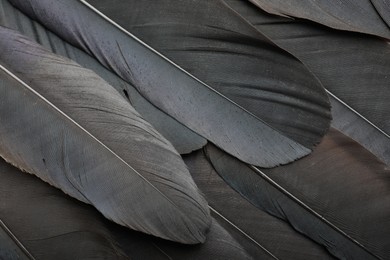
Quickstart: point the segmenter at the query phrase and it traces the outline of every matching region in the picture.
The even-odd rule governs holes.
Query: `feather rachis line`
[[[43,96],[32,88],[27,84],[2,65],[0,63],[0,69],[10,76],[14,79],[24,87],[42,100],[52,108],[64,117],[75,125],[94,140],[100,145],[107,150],[124,164],[137,174],[140,178],[148,184],[155,190],[181,213],[186,219],[187,217],[184,213],[183,215],[181,208],[179,207],[170,199],[156,187],[148,180],[137,171],[123,159],[103,143],[88,131],[70,117],[58,108]]]

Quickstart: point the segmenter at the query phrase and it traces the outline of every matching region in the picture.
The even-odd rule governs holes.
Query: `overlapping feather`
[[[388,229],[390,218],[390,176],[389,168],[357,143],[335,130],[331,130],[321,143],[311,155],[291,164],[271,169],[261,169],[246,165],[214,147],[208,146],[207,150],[211,161],[222,178],[255,205],[260,208],[291,223],[298,230],[324,246],[337,257],[343,259],[387,259],[389,255],[390,230]]]
[[[68,43],[25,15],[9,3],[8,0],[0,0],[0,25],[16,30],[33,40],[42,45],[49,50],[57,54],[71,59],[84,67],[92,70],[106,81],[120,93],[123,97],[129,101],[134,108],[166,138],[171,142],[179,153],[187,153],[201,148],[206,144],[206,140],[178,122],[174,119],[151,104],[144,98],[143,98],[133,86],[102,66],[99,62],[84,52]]]
[[[218,1],[158,1],[151,4],[148,0],[138,1],[125,1],[112,5],[109,1],[99,0],[91,0],[90,3],[116,22],[125,28],[210,86],[243,107],[274,128],[301,144],[310,148],[319,141],[328,128],[330,118],[328,112],[329,107],[327,98],[322,87],[300,62],[294,59],[288,54],[278,49],[262,35]]]
[[[85,259],[91,258],[98,259],[127,259],[126,255],[118,248],[117,243],[106,226],[104,218],[92,207],[73,199],[35,177],[22,172],[0,159],[0,195],[1,199],[0,208],[0,234],[6,234],[6,238],[14,244],[13,248],[0,237],[0,258],[5,260],[14,259]],[[2,232],[6,228],[7,232]]]
[[[134,104],[141,98],[132,88],[129,82],[161,109],[235,156],[247,162],[260,164],[257,156],[270,156],[260,163],[264,166],[273,166],[293,160],[307,152],[302,147],[309,148],[321,139],[329,124],[328,104],[324,91],[307,69],[289,54],[280,50],[262,35],[264,27],[279,28],[264,34],[302,60],[325,85],[347,88],[354,81],[350,77],[344,82],[331,81],[334,71],[324,69],[320,59],[354,57],[353,52],[343,52],[341,47],[358,47],[364,51],[358,58],[369,62],[373,69],[355,73],[359,89],[378,81],[382,91],[374,97],[383,101],[388,93],[385,87],[386,79],[377,76],[386,74],[386,58],[379,59],[379,50],[387,50],[380,40],[354,34],[341,35],[331,30],[322,28],[323,37],[310,37],[318,27],[301,22],[293,23],[287,19],[267,17],[259,23],[244,10],[248,5],[233,0],[221,1],[135,1],[114,3],[107,1],[93,0],[89,1],[110,17],[215,89],[240,105],[228,112],[216,109],[225,109],[229,100],[165,60],[142,44],[126,45],[121,37],[134,41],[132,36],[114,26],[80,3],[86,1],[26,1],[10,0],[34,19],[39,20],[66,40],[61,40],[36,23],[28,24],[29,19],[19,14],[17,19],[8,14],[0,17],[1,24],[8,24],[42,43],[50,45],[54,51],[78,61],[84,66],[93,69],[112,84]],[[220,175],[249,201],[258,207],[291,223],[293,227],[324,246],[337,258],[368,259],[386,259],[390,252],[389,212],[390,188],[387,167],[356,143],[332,129],[312,155],[288,165],[269,170],[247,165],[211,145],[207,146],[208,157]],[[332,258],[322,248],[290,229],[287,225],[255,208],[229,188],[220,180],[204,157],[201,150],[186,157],[186,161],[195,179],[211,204],[213,217],[209,238],[205,245],[190,247],[162,241],[116,227],[111,228],[125,247],[125,251],[136,258],[171,259],[224,259],[271,258],[275,259]],[[388,110],[385,101],[367,110],[360,94],[352,103],[365,118],[339,100],[339,92],[332,101],[336,120],[333,124],[360,141],[386,161],[389,150],[384,111]],[[365,24],[352,18],[343,10],[333,17],[321,12],[315,18],[329,26],[387,37],[387,29],[373,12],[365,13]],[[203,146],[205,140],[190,132],[177,123],[160,123],[159,117],[169,118],[157,110],[146,108],[146,113],[170,140],[176,141],[172,129],[179,129],[181,138],[174,144],[186,153]],[[41,173],[54,149],[46,150],[48,146],[27,138],[27,134],[21,134],[27,142],[14,151],[38,151],[35,161]],[[145,232],[169,239],[187,243],[191,234],[182,235],[176,226],[162,227],[158,224],[152,228],[138,228]],[[336,10],[327,3],[304,1],[291,10],[310,15],[304,18],[312,19],[313,10]],[[145,194],[141,189],[136,199],[128,203],[140,209],[139,220],[154,222],[160,215],[150,211],[138,201]],[[33,108],[27,106],[9,115],[4,113],[8,126],[3,126],[11,140],[2,139],[8,148],[18,134],[11,133],[12,125],[17,125],[14,115]],[[192,83],[202,91],[176,92],[163,73],[172,73],[176,84]],[[62,150],[77,152],[70,157],[85,156],[84,136]],[[176,109],[185,106],[217,114],[210,117],[204,112],[190,119]],[[12,79],[16,88],[29,87],[3,67],[3,83]],[[19,57],[8,59],[22,77],[28,76],[25,70],[30,64],[20,64]],[[108,72],[83,52],[68,45],[67,40],[98,58],[101,63],[116,73]],[[191,207],[201,215],[208,215],[203,199],[198,196],[194,187],[195,205],[200,201],[201,208]],[[67,162],[70,152],[61,155],[67,178],[73,177],[70,168],[75,161]],[[87,125],[100,118],[86,112],[83,107],[78,115]],[[162,103],[158,99],[167,93],[157,90],[157,76],[170,91]],[[294,51],[299,48],[296,40],[319,51],[319,56],[306,48],[297,55]],[[255,129],[266,129],[267,142],[254,138]],[[231,114],[237,112],[237,118],[246,113],[252,116],[245,119],[223,121]],[[126,150],[116,146],[123,138],[108,138],[121,154]],[[190,103],[188,93],[193,93],[204,102]],[[49,113],[49,120],[53,125],[65,123]],[[45,82],[40,75],[25,78],[32,82]],[[291,143],[302,151],[282,151]],[[360,1],[346,6],[359,8],[369,1]],[[105,118],[103,125],[112,131],[113,122]],[[44,119],[37,117],[27,122],[38,125]],[[340,74],[348,74],[349,67],[339,66]],[[17,97],[27,99],[31,93],[24,91]],[[141,47],[139,53],[128,50],[129,46]],[[111,100],[107,100],[107,109],[116,109]],[[3,10],[11,8],[6,0],[2,0]],[[110,174],[117,169],[115,164],[106,170]],[[133,114],[127,111],[119,115],[126,118]],[[139,107],[141,111],[148,102],[141,101]],[[78,195],[79,186],[69,188]],[[20,163],[33,167],[24,158]],[[162,156],[159,149],[151,157]],[[93,183],[98,184],[108,180],[103,178]],[[41,127],[42,134],[52,133]],[[12,102],[6,102],[4,107],[12,107]],[[188,200],[178,206],[188,207]],[[187,181],[188,173],[181,168]],[[374,128],[372,122],[383,125]],[[365,44],[375,47],[372,52]],[[370,59],[373,52],[378,60]],[[305,36],[298,39],[296,32]],[[193,190],[194,185],[190,179],[189,185]],[[249,128],[250,138],[244,132]],[[267,57],[278,61],[263,60]],[[78,184],[71,178],[71,185]],[[357,39],[362,45],[354,45]],[[151,60],[157,62],[149,67]],[[279,148],[273,150],[271,143]],[[259,144],[266,145],[257,150]],[[142,154],[140,165],[144,165]],[[197,237],[195,242],[205,239]],[[49,70],[57,67],[51,64]],[[137,152],[134,157],[141,158]]]
[[[210,205],[212,214],[217,216],[221,219],[220,223],[227,228],[248,253],[255,259],[333,259],[331,255],[322,247],[297,232],[290,226],[282,220],[272,216],[257,208],[246,200],[238,193],[227,184],[222,179],[213,168],[202,151],[198,151],[184,157],[184,160],[188,166],[192,176],[200,189],[204,194]]]
[[[390,45],[383,39],[355,33],[338,31],[302,20],[294,20],[270,15],[260,10],[253,5],[244,1],[234,0],[224,0],[228,5],[256,28],[266,35],[281,47],[290,52],[302,61],[319,79],[329,93],[332,104],[332,113],[333,117],[332,126],[353,138],[379,157],[386,163],[390,164],[390,121],[389,106],[390,93],[389,89],[390,81]]]
[[[92,204],[108,218],[128,227],[161,237],[185,243],[194,243],[203,242],[210,222],[207,204],[199,193],[183,161],[172,145],[147,123],[113,88],[91,71],[83,68],[71,61],[53,54],[14,31],[1,27],[0,32],[0,52],[2,101],[0,105],[0,154],[8,161],[25,171],[32,173],[81,201]],[[153,217],[145,218],[148,213],[153,213]]]
[[[59,34],[62,38],[89,52],[103,64],[131,83],[146,97],[154,104],[196,132],[200,134],[235,156],[247,162],[266,167],[271,167],[282,163],[286,163],[303,156],[310,152],[313,142],[309,145],[302,140],[296,141],[270,127],[256,116],[232,102],[228,99],[209,87],[203,84],[151,50],[128,33],[108,22],[89,7],[84,5],[84,1],[41,1],[14,1],[12,3],[25,12],[31,17],[40,21],[47,27]],[[277,95],[281,100],[282,106],[289,103],[297,90],[306,80],[316,91],[307,90],[303,92],[316,100],[305,108],[318,116],[316,122],[321,122],[315,127],[318,131],[314,138],[317,142],[329,124],[328,102],[326,97],[318,83],[295,59],[285,53],[281,53],[279,49],[265,40],[260,44],[265,45],[263,49],[269,51],[267,60],[280,58],[298,67],[293,80],[288,73],[283,74],[288,78],[281,81],[285,84],[291,84],[289,91],[294,92],[284,101],[282,95]],[[297,98],[298,105],[293,108],[303,106]],[[273,71],[269,71],[270,78],[274,77]],[[222,14],[230,12],[222,9]],[[261,70],[267,71],[263,64]],[[273,88],[276,82],[270,84]],[[303,99],[310,100],[305,95]],[[259,131],[264,134],[258,136]],[[277,69],[276,64],[272,69]],[[305,131],[310,133],[314,131]]]
[[[301,18],[313,21],[336,29],[371,34],[390,39],[390,29],[384,20],[384,16],[378,14],[378,10],[381,14],[380,4],[382,1],[382,7],[386,6],[384,5],[382,0],[356,0],[352,1],[346,0],[335,1],[321,0],[292,0],[288,1],[278,0],[248,0],[267,12],[272,14],[294,18]]]

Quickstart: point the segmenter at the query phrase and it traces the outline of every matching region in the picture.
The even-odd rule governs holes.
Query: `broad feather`
[[[133,33],[138,37],[186,70],[216,90],[252,113],[277,130],[307,147],[311,147],[319,141],[329,127],[329,109],[327,96],[322,87],[308,70],[298,61],[289,54],[277,48],[262,35],[218,1],[190,1],[186,0],[176,1],[157,1],[152,4],[148,0],[134,1],[123,1],[115,5],[105,0],[91,0],[90,3],[127,30]]]
[[[310,97],[303,95],[303,100],[315,100],[307,104],[301,105],[300,99],[296,99],[297,104],[292,108],[304,107],[303,111],[312,111],[321,122],[316,128],[314,141],[309,144],[292,139],[254,114],[226,97],[212,88],[204,84],[157,53],[126,31],[108,20],[83,1],[22,1],[13,0],[9,1],[32,18],[40,21],[43,25],[56,33],[65,40],[87,51],[107,67],[114,71],[124,79],[132,84],[152,103],[191,129],[209,140],[229,153],[246,162],[265,167],[270,167],[287,163],[306,155],[326,130],[330,121],[328,100],[314,77],[310,76],[309,72],[292,57],[264,39],[258,43],[264,45],[265,51],[270,50],[264,56],[264,60],[269,61],[281,59],[292,66],[284,65],[281,60],[278,72],[269,71],[272,78],[284,69],[292,70],[294,66],[298,66],[297,72],[292,75],[285,73],[285,79],[279,79],[269,83],[273,87],[276,83],[291,84],[287,92],[292,92],[289,97],[283,99],[282,95],[278,95],[283,105],[291,103],[291,96],[300,95],[295,93],[304,82],[308,81],[308,89],[304,94],[311,93]],[[317,91],[310,91],[310,86],[317,86]],[[261,70],[267,71],[267,66],[263,63]],[[311,124],[316,120],[312,120],[310,124],[303,125],[302,129]],[[230,10],[226,9],[221,12],[229,14]],[[280,91],[270,89],[270,93]],[[249,40],[244,35],[242,40]],[[293,82],[283,82],[289,80]],[[263,97],[254,97],[259,99]]]
[[[242,260],[251,258],[240,245],[216,220],[212,220],[212,224],[205,244],[193,246],[186,246],[133,231],[106,220],[92,207],[71,198],[33,176],[23,173],[1,159],[0,164],[0,193],[2,200],[0,204],[0,259],[38,259],[125,259],[133,259],[137,260],[146,259],[187,259],[200,260],[204,258]]]
[[[276,15],[294,18],[301,18],[313,21],[335,29],[358,32],[380,36],[389,39],[390,37],[390,29],[382,10],[386,7],[385,0],[356,0],[352,1],[346,0],[335,1],[321,0],[294,0],[290,1],[276,0],[248,0],[267,12]]]
[[[207,147],[210,160],[217,171],[229,184],[256,206],[291,223],[294,228],[326,247],[335,256],[342,259],[388,259],[390,244],[390,175],[389,168],[357,143],[335,130],[331,130],[312,154],[292,164],[272,169],[262,169],[247,165],[211,146]]]
[[[34,176],[23,173],[0,158],[0,195],[1,199],[0,208],[0,258],[5,260],[14,259],[110,259],[127,259],[126,255],[120,250],[113,236],[105,225],[105,220],[95,209],[90,206],[75,200],[64,194],[59,190],[41,181]]]
[[[212,213],[219,221],[254,259],[333,259],[333,257],[321,246],[296,231],[288,224],[284,221],[269,214],[257,208],[240,195],[221,178],[214,169],[202,151],[198,151],[184,157],[184,159],[193,177],[199,188],[204,194],[209,203]]]
[[[171,144],[147,123],[113,88],[91,71],[67,59],[57,56],[12,30],[0,27],[0,41],[1,85],[2,101],[0,105],[0,153],[2,157],[24,171],[35,174],[45,181],[61,189],[66,193],[82,201],[93,205],[108,218],[122,225],[157,236],[184,243],[196,243],[203,242],[210,222],[207,204],[200,194],[179,154],[175,151]]]
[[[84,67],[92,70],[105,80],[121,94],[142,116],[146,120],[174,145],[175,149],[181,154],[190,152],[201,148],[206,144],[206,140],[172,118],[154,106],[139,94],[137,90],[130,84],[122,79],[114,73],[104,67],[96,60],[83,51],[73,46],[60,38],[42,26],[25,15],[9,3],[8,0],[0,0],[0,25],[6,27],[16,30],[55,53],[73,60]]]
[[[332,113],[333,117],[332,126],[348,135],[363,145],[385,162],[390,164],[390,121],[389,106],[390,92],[389,88],[390,82],[390,46],[384,39],[350,32],[342,32],[299,19],[294,20],[267,14],[248,2],[237,0],[224,0],[228,5],[257,29],[266,35],[278,45],[291,53],[301,60],[318,78],[329,93],[332,104]]]

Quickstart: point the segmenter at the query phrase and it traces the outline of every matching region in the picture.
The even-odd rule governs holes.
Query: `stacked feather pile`
[[[0,259],[364,259],[390,259],[390,76],[390,5],[384,0],[337,1],[225,0],[0,0],[0,248]]]

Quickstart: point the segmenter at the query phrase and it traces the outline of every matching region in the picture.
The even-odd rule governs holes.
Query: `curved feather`
[[[9,3],[8,0],[0,0],[0,25],[13,29],[19,32],[40,44],[49,50],[57,54],[71,59],[86,68],[91,69],[116,89],[124,98],[128,100],[131,104],[142,116],[146,120],[162,134],[166,138],[170,141],[178,152],[182,154],[189,153],[202,147],[206,144],[206,140],[151,104],[144,98],[140,94],[132,85],[126,82],[106,68],[86,53],[64,41],[57,36],[46,29],[42,26],[25,15]]]
[[[4,66],[1,70],[1,80],[2,98],[0,113],[0,153],[7,161],[28,172],[32,173],[81,201],[92,204],[108,218],[128,227],[164,238],[185,243],[196,243],[203,242],[210,222],[207,204],[200,194],[179,154],[175,151],[171,144],[155,130],[111,87],[94,73],[67,59],[54,55],[16,32],[5,28],[0,28],[0,63]],[[9,70],[16,74],[20,79],[13,75]]]
[[[212,220],[210,231],[204,244],[195,245],[183,245],[168,241],[166,241],[128,230],[122,228],[117,226],[112,226],[110,230],[115,234],[118,241],[126,253],[136,259],[171,260],[180,260],[184,259],[189,260],[201,260],[205,259],[222,260],[230,259],[231,260],[246,260],[253,259],[240,244],[240,243],[233,238],[228,229],[223,228],[217,215]],[[260,258],[264,260],[269,258]]]
[[[355,0],[351,1],[347,0],[338,1],[318,0],[292,0],[288,1],[278,0],[248,0],[267,12],[276,15],[294,18],[301,18],[313,21],[335,29],[358,32],[380,36],[386,38],[390,39],[390,30],[387,23],[382,18],[373,4],[376,0]]]
[[[329,125],[328,100],[323,88],[299,61],[292,59],[290,55],[274,48],[265,37],[254,30],[224,6],[217,1],[189,1],[185,0],[177,1],[156,1],[151,4],[148,0],[134,1],[123,1],[114,5],[110,1],[102,0],[93,0],[89,2],[124,28],[132,33],[213,88],[252,113],[277,130],[301,144],[309,148],[320,141]]]
[[[256,116],[196,79],[151,49],[136,38],[119,27],[109,22],[95,11],[83,1],[14,1],[10,1],[31,17],[40,21],[48,28],[54,31],[69,42],[90,52],[103,64],[113,70],[124,79],[134,85],[145,97],[162,110],[166,112],[188,127],[230,153],[246,162],[266,167],[270,167],[289,162],[308,154],[313,146],[307,147],[300,144],[270,127]],[[272,55],[265,56],[264,60],[275,60],[279,57],[296,65],[296,60],[290,56],[286,57],[286,53],[281,53],[279,49],[267,42],[265,49],[269,49]],[[319,113],[329,124],[328,105],[327,100],[323,100],[319,97],[309,109]],[[294,79],[308,79],[306,70],[293,75]],[[302,81],[294,83],[292,88],[299,88]],[[313,78],[312,84],[319,84]],[[290,103],[287,98],[281,102]],[[320,131],[326,131],[324,126]]]
[[[93,208],[68,197],[60,191],[31,175],[25,174],[0,159],[0,195],[1,199],[0,208],[0,219],[2,228],[6,227],[8,233],[13,235],[12,240],[19,246],[14,248],[20,252],[10,251],[6,243],[0,243],[0,259],[87,259],[91,258],[100,259],[128,259],[118,247],[112,235],[105,225],[103,217]]]
[[[318,78],[327,90],[331,98],[333,119],[332,126],[348,135],[363,145],[385,162],[390,164],[390,110],[390,105],[388,101],[390,97],[390,46],[385,40],[355,33],[341,32],[301,20],[292,20],[269,15],[245,1],[227,0],[225,2],[259,30],[270,38],[279,46],[290,52],[302,61]]]
[[[224,180],[256,206],[268,212],[289,222],[298,230],[324,246],[337,257],[343,259],[387,259],[389,255],[390,231],[388,227],[390,223],[390,169],[357,143],[335,130],[331,130],[321,143],[311,155],[291,164],[273,169],[262,169],[246,165],[234,158],[213,147],[208,146],[207,150],[214,167]]]
[[[297,232],[284,221],[270,215],[252,205],[228,185],[223,180],[215,171],[212,166],[207,160],[202,150],[183,157],[188,166],[191,174],[199,188],[205,195],[211,208],[212,214],[220,216],[224,221],[220,223],[228,230],[232,230],[231,233],[254,259],[262,259],[266,258],[275,259],[333,259],[333,257],[322,247]]]

